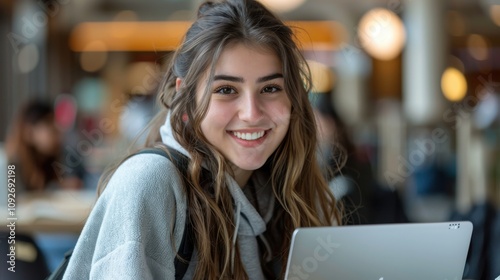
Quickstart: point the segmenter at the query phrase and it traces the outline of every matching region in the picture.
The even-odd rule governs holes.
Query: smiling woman
[[[201,128],[204,135],[227,160],[233,164],[233,172],[235,168],[241,169],[239,174],[246,174],[250,177],[251,172],[263,166],[266,161],[277,148],[284,138],[288,130],[290,119],[291,103],[284,89],[284,81],[279,58],[271,51],[264,52],[241,43],[227,46],[215,66],[215,73],[213,85],[204,89],[200,88],[197,93],[197,99],[201,99],[207,90],[212,92],[209,108],[204,119],[201,123]],[[241,187],[247,182],[242,178],[235,178]]]
[[[159,98],[165,109],[153,120],[150,138],[161,142],[148,142],[149,147],[157,147],[171,153],[171,160],[151,153],[130,154],[102,178],[100,185],[100,197],[87,222],[68,267],[65,279],[275,279],[283,277],[292,234],[297,227],[326,226],[341,221],[337,203],[325,181],[315,159],[317,143],[314,116],[308,100],[310,81],[307,65],[294,40],[292,30],[257,1],[245,0],[203,2],[198,11],[198,17],[188,30],[184,40],[171,60]],[[185,254],[185,243],[191,243],[192,250]],[[179,260],[188,260],[183,269],[179,269]],[[185,177],[178,173],[185,169]]]

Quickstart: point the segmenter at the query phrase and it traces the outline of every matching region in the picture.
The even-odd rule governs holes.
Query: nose
[[[250,122],[255,122],[261,119],[263,115],[262,102],[259,98],[258,94],[248,93],[243,95],[243,97],[239,105],[239,118],[243,121]]]

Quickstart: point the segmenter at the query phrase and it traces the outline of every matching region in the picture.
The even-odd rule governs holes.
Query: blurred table
[[[44,232],[75,233],[80,233],[91,210],[97,198],[94,190],[92,191],[55,191],[36,194],[25,194],[21,196],[16,196],[15,210],[8,209],[6,205],[0,206],[0,217],[3,217],[3,226],[0,227],[0,232],[5,232],[10,230],[8,226],[11,222],[15,222],[15,233],[40,233]]]

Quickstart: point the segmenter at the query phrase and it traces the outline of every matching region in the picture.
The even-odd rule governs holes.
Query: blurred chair
[[[489,263],[488,268],[487,279],[493,279],[496,277],[500,277],[500,212],[497,208],[496,216],[493,222],[491,227],[490,244],[488,250],[489,250],[488,255]]]
[[[15,235],[15,244],[8,244],[9,233],[0,232],[0,279],[17,280],[44,280],[49,274],[45,258],[40,249],[31,237],[24,235]],[[15,245],[15,262],[10,263],[11,259],[8,255],[10,252],[10,246]],[[14,266],[15,272],[10,271],[9,268]]]

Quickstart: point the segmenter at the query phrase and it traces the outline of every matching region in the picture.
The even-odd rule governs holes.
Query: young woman
[[[293,31],[255,0],[229,0],[205,3],[200,6],[197,19],[189,29],[183,42],[172,59],[160,99],[165,109],[161,127],[152,138],[161,137],[161,142],[190,158],[185,185],[176,165],[166,157],[154,154],[138,154],[128,157],[101,182],[104,188],[88,220],[66,271],[65,279],[175,279],[175,264],[187,221],[192,226],[194,250],[183,279],[274,279],[283,277],[292,233],[296,227],[327,226],[340,221],[338,206],[322,175],[315,158],[316,136],[314,118],[307,94],[310,81],[306,64],[294,42]],[[202,171],[211,175],[209,182],[202,182]]]

